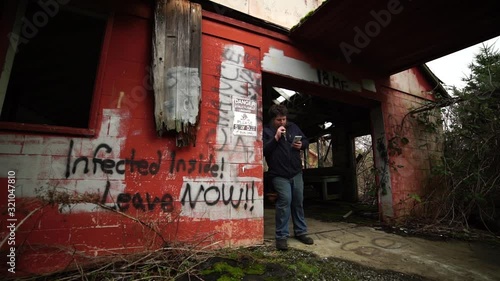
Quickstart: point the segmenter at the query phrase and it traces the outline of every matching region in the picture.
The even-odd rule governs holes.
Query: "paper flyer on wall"
[[[257,106],[257,102],[254,100],[243,98],[233,97],[233,109],[234,113],[233,132],[234,135],[257,136],[257,118],[256,114]]]

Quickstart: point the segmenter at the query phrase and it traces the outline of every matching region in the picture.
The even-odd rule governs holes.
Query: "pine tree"
[[[493,231],[500,231],[500,112],[500,53],[491,46],[483,46],[469,66],[471,73],[462,80],[467,83],[463,89],[454,88],[454,95],[458,97],[459,102],[449,108],[449,114],[448,129],[445,135],[445,167],[444,172],[450,193],[446,203],[450,210],[445,214],[454,220],[461,218],[464,223],[480,222]]]

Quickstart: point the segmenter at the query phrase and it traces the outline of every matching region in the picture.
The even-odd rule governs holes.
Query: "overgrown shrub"
[[[445,130],[445,145],[443,166],[439,166],[434,169],[436,179],[440,179],[432,187],[435,191],[429,199],[439,208],[435,214],[438,220],[468,227],[470,223],[478,223],[492,231],[500,231],[500,218],[499,214],[500,200],[500,54],[490,46],[483,46],[470,65],[471,74],[463,79],[467,84],[463,89],[453,88],[453,93],[456,103],[443,110]]]

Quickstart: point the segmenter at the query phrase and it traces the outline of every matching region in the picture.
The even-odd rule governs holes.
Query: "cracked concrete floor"
[[[370,227],[342,222],[324,222],[306,217],[310,236],[315,239],[314,245],[305,245],[292,238],[288,239],[290,247],[315,253],[321,257],[333,257],[354,262],[378,269],[389,270],[418,275],[434,280],[500,280],[500,246],[478,242],[450,241],[434,241],[413,237],[404,237],[396,234],[392,234]],[[265,208],[265,244],[274,245],[274,208]],[[290,233],[294,232],[290,228]]]

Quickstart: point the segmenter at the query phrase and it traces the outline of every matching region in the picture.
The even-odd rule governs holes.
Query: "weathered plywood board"
[[[177,133],[178,147],[195,143],[195,126],[198,121],[201,90],[201,5],[184,0],[158,0],[155,9],[155,20],[153,36],[153,85],[155,97],[155,116],[157,132],[161,135],[165,132],[173,131]]]

